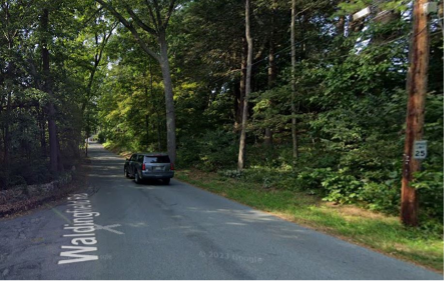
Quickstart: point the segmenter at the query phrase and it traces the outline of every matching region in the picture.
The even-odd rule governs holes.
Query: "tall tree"
[[[173,88],[168,53],[168,45],[166,33],[170,18],[176,7],[176,0],[159,0],[145,1],[143,5],[140,1],[112,3],[111,1],[99,0],[95,0],[99,3],[114,15],[132,34],[134,38],[145,52],[157,61],[160,65],[163,77],[165,95],[166,109],[167,141],[168,152],[173,163],[176,161],[176,134],[175,111],[173,96]],[[150,47],[145,35],[149,35],[154,37],[159,45],[159,49]],[[127,20],[128,16],[131,20]],[[130,4],[134,6],[133,9]]]
[[[245,23],[247,47],[247,55],[246,78],[245,93],[243,101],[242,123],[241,128],[240,139],[238,159],[238,170],[242,170],[245,165],[245,156],[246,136],[246,132],[248,113],[248,105],[249,97],[251,90],[252,63],[253,51],[253,42],[250,31],[250,0],[246,0],[245,5]]]
[[[273,88],[275,83],[276,78],[276,74],[275,49],[276,41],[275,43],[276,31],[276,26],[277,4],[278,0],[273,0],[271,5],[270,26],[270,31],[268,43],[269,52],[268,57],[268,88],[269,90]],[[267,147],[272,145],[272,131],[270,127],[265,127],[264,143]]]
[[[296,10],[296,0],[292,0],[292,4],[291,11],[292,9],[291,22],[291,27],[290,25],[291,33],[291,57],[292,67],[291,76],[292,76],[291,81],[292,92],[291,97],[291,105],[292,123],[291,127],[292,137],[292,152],[294,160],[298,157],[298,146],[297,142],[296,123],[296,109],[295,105],[296,87],[296,76],[295,72],[296,64],[296,55],[295,36],[295,32]]]
[[[85,136],[86,140],[85,147],[85,155],[88,156],[88,139],[91,133],[90,121],[89,112],[86,112],[87,107],[93,96],[92,91],[96,73],[98,69],[103,56],[104,50],[106,46],[108,41],[117,25],[117,23],[109,23],[108,26],[106,25],[104,30],[99,31],[96,29],[92,32],[94,33],[94,54],[92,62],[92,66],[88,63],[89,70],[89,74],[88,83],[86,89],[86,93],[82,102],[81,109],[82,114],[86,124],[85,129]],[[99,25],[100,18],[96,18],[94,22],[95,24],[95,28],[101,25]],[[99,17],[103,15],[99,15]]]
[[[49,25],[49,9],[45,7],[42,11],[40,22],[41,26],[41,34],[43,35],[41,39],[41,49],[44,80],[43,90],[49,95],[50,99],[47,106],[48,116],[48,127],[50,150],[50,169],[53,175],[56,175],[60,167],[59,164],[59,146],[57,138],[56,119],[56,111],[54,105],[54,98],[51,72],[50,71],[50,59],[48,45]]]
[[[81,124],[77,110],[79,89],[78,81],[73,78],[74,72],[68,71],[66,65],[71,52],[67,51],[80,29],[73,12],[82,6],[78,2],[68,1],[51,2],[44,0],[6,0],[0,2],[0,85],[0,135],[1,139],[0,148],[2,153],[4,170],[0,173],[0,188],[6,188],[20,184],[32,184],[49,181],[63,169],[63,162],[74,163],[72,158],[78,153],[80,128],[75,126]],[[51,149],[46,151],[48,143]]]
[[[4,2],[2,1],[1,5],[0,16],[2,19],[1,24],[4,40],[6,41],[8,57],[12,57],[13,50],[15,37],[16,37],[18,32],[17,28],[13,24],[13,20],[11,16],[11,3],[8,1]],[[2,70],[2,76],[1,81],[3,86],[4,83],[4,88],[5,94],[1,94],[0,114],[6,99],[6,112],[4,115],[9,119],[11,112],[11,103],[13,90],[14,68],[14,60],[11,58],[8,63],[5,74]],[[3,153],[3,161],[6,166],[10,165],[9,164],[10,134],[10,127],[9,123],[5,123],[3,129],[4,134],[3,135],[4,150]]]

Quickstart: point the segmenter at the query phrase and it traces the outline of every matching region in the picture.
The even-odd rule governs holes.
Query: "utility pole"
[[[413,174],[421,170],[421,161],[426,155],[426,146],[424,154],[418,156],[418,151],[414,152],[414,147],[422,143],[424,121],[425,103],[425,98],[427,91],[427,78],[429,55],[429,40],[428,17],[431,7],[431,3],[426,0],[415,0],[413,12],[413,31],[410,52],[410,64],[407,77],[407,89],[408,97],[406,123],[406,131],[403,162],[401,197],[401,220],[404,225],[409,226],[418,226],[418,202],[416,190],[409,184],[413,179]]]

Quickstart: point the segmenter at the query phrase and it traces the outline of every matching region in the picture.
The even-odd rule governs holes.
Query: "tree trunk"
[[[251,89],[252,60],[253,54],[253,41],[251,37],[250,30],[250,0],[246,0],[246,9],[245,13],[246,25],[246,39],[248,48],[247,49],[247,59],[246,82],[246,87],[243,106],[243,112],[242,119],[240,140],[238,160],[238,170],[243,170],[245,163],[245,155],[246,137],[246,133],[248,110],[248,101]]]
[[[9,166],[9,154],[10,140],[9,129],[9,125],[10,124],[6,123],[4,133],[4,154],[3,158],[4,164],[5,166]],[[6,109],[6,115],[7,119],[10,119],[11,109],[11,97],[12,89],[9,89],[8,87],[7,92],[8,90]]]
[[[444,1],[442,0],[443,1],[439,1],[438,6],[438,15],[440,19],[443,19],[444,15]],[[442,28],[443,30],[443,27]]]
[[[92,94],[92,88],[95,76],[95,74],[99,66],[105,46],[114,28],[113,28],[108,35],[105,32],[103,35],[102,41],[100,44],[99,50],[96,50],[96,53],[94,57],[94,65],[92,70],[91,71],[88,84],[87,87],[87,92],[84,100],[81,107],[82,115],[84,115],[85,111],[86,108],[91,98]],[[89,117],[87,113],[87,124],[86,133],[85,154],[86,158],[88,155],[88,139],[90,135],[89,122]],[[99,44],[99,38],[96,32],[95,36],[96,48]]]
[[[273,143],[272,138],[273,133],[272,130],[268,127],[265,129],[264,144],[267,147],[271,147]]]
[[[239,106],[242,95],[241,92],[241,79],[238,81],[237,79],[234,83],[233,88],[232,86],[234,98],[233,103],[233,117],[234,123],[233,130],[236,134],[237,130],[237,127],[239,127],[239,124],[241,121],[241,119],[240,119],[238,124],[239,109]]]
[[[89,101],[89,99],[91,95],[92,85],[93,85],[95,73],[99,63],[98,61],[95,61],[95,63],[93,67],[93,69],[90,74],[89,81],[87,87],[87,91],[85,99],[82,103],[81,110],[83,115]]]
[[[57,153],[57,168],[59,172],[62,172],[64,168],[62,160],[60,145],[59,137],[60,136],[56,135]],[[58,132],[57,129],[57,124],[56,127],[56,132]]]
[[[150,96],[152,100],[152,107],[151,112],[156,114],[156,123],[153,123],[153,132],[157,132],[157,143],[158,151],[161,152],[162,150],[161,129],[161,120],[158,109],[157,110],[155,104],[157,104],[154,91],[153,90],[153,76],[152,67],[151,63],[149,63],[149,67],[150,79],[149,83],[150,89]]]
[[[294,163],[298,156],[297,132],[296,131],[296,116],[295,118],[296,112],[295,102],[296,90],[296,77],[295,73],[296,61],[295,30],[296,10],[296,0],[292,0],[292,9],[291,32],[291,44],[292,48],[291,52],[292,62],[292,83],[291,81],[292,87],[291,102],[292,124],[291,128],[292,136],[292,148]]]
[[[159,113],[157,111],[157,127],[158,139],[157,137],[158,141],[158,151],[160,152],[162,151],[162,147],[161,132],[161,121]]]
[[[345,16],[339,16],[338,22],[336,24],[337,35],[340,36],[344,36],[345,30]]]
[[[445,38],[443,22],[444,14],[444,1],[442,0],[438,2],[438,11],[437,16],[438,14],[439,19],[438,23],[442,31],[442,36],[444,36]]]
[[[146,137],[145,141],[147,146],[149,143],[150,138],[149,131],[149,117],[148,112],[147,113],[145,116],[145,121]],[[148,89],[146,85],[144,83],[145,97],[145,106],[147,111],[149,107],[148,98]]]
[[[147,1],[145,2],[150,13],[148,16],[155,27],[153,28],[143,22],[133,10],[128,5],[124,8],[131,18],[130,22],[112,6],[108,1],[100,0],[95,1],[99,3],[113,14],[132,34],[134,38],[145,52],[150,56],[158,61],[161,67],[165,91],[166,113],[167,143],[167,148],[170,158],[173,163],[176,161],[176,135],[175,114],[173,93],[173,89],[168,58],[168,45],[166,39],[166,31],[171,14],[175,11],[175,0],[170,0],[168,5],[167,14],[161,17],[162,7],[158,5],[158,1]],[[134,25],[135,24],[147,33],[153,36],[157,37],[160,49],[159,53],[150,49]]]
[[[275,39],[274,41],[275,33],[275,10],[274,8],[271,20],[271,30],[269,38],[269,45],[268,68],[268,88],[269,90],[273,88],[275,82],[276,76],[275,50]],[[264,145],[269,148],[272,144],[272,130],[268,127],[266,127],[265,132],[264,141]]]
[[[52,83],[50,71],[49,56],[49,51],[47,47],[47,38],[44,36],[42,39],[42,55],[43,71],[45,79],[44,86],[44,91],[48,93],[51,99],[48,103],[48,125],[50,148],[50,170],[53,176],[57,175],[58,169],[58,148],[57,141],[56,124],[55,117],[56,113],[52,99],[54,98],[52,91]],[[43,9],[43,13],[41,19],[41,26],[43,32],[48,32],[49,28],[49,13],[48,9]]]
[[[151,62],[149,62],[149,67],[148,67],[150,74],[150,80],[149,84],[150,88],[150,98],[153,100],[151,112],[154,113],[156,112],[157,114],[157,110],[155,108],[156,106],[154,93],[153,88],[153,70]],[[149,135],[149,125],[150,127],[149,118],[147,114],[147,141],[150,139],[148,135]],[[160,145],[160,133],[159,135],[158,142],[159,148],[159,152],[161,152]],[[150,103],[147,99],[147,108]],[[153,129],[155,129],[154,123],[153,125]],[[148,94],[148,89],[147,91],[147,96]]]
[[[87,116],[86,121],[87,122],[85,134],[86,135],[85,144],[85,157],[89,156],[88,155],[88,145],[89,131],[90,133],[89,126],[89,115],[87,112]]]
[[[40,135],[40,139],[42,154],[43,158],[47,156],[46,149],[46,127],[44,111],[40,112],[39,113],[39,121]]]
[[[8,64],[5,86],[7,92],[6,109],[6,115],[7,119],[10,119],[12,98],[14,74],[15,72],[15,63],[12,59]],[[10,140],[9,123],[6,123],[4,130],[4,153],[3,160],[5,166],[9,166],[10,156],[9,157],[10,144]],[[12,37],[8,37],[8,51],[12,51],[14,43]]]
[[[176,159],[176,133],[175,116],[175,112],[173,94],[173,88],[171,78],[170,68],[168,58],[168,47],[164,32],[161,32],[159,36],[160,50],[161,48],[160,57],[160,63],[162,72],[165,91],[166,113],[167,140],[167,147],[168,153],[172,163],[175,163]]]
[[[241,66],[241,76],[239,84],[239,92],[236,93],[240,95],[236,97],[235,114],[235,122],[234,129],[237,134],[240,130],[242,122],[243,109],[245,92],[246,92],[246,69],[247,61],[246,54],[247,50],[246,45],[246,41],[244,37],[242,39],[242,43]]]

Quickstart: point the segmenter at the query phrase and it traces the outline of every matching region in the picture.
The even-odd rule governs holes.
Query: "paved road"
[[[443,276],[404,262],[399,261],[337,239],[285,221],[175,180],[168,186],[157,183],[138,185],[123,177],[123,159],[105,150],[99,144],[91,144],[92,169],[89,179],[90,188],[79,188],[89,195],[77,195],[81,202],[88,202],[91,208],[73,207],[73,201],[49,209],[36,211],[29,215],[10,220],[0,221],[0,279],[434,279],[443,280]],[[99,216],[94,215],[94,232],[74,231],[73,220],[91,216],[91,212],[99,212]],[[71,243],[72,237],[67,235],[91,239]],[[75,209],[83,210],[84,214],[75,216]],[[73,250],[80,253],[65,254]],[[92,250],[75,250],[80,247]]]

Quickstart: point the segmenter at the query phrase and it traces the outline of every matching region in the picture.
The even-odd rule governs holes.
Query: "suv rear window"
[[[170,161],[169,156],[145,156],[145,158],[144,162],[151,163],[170,163]]]

